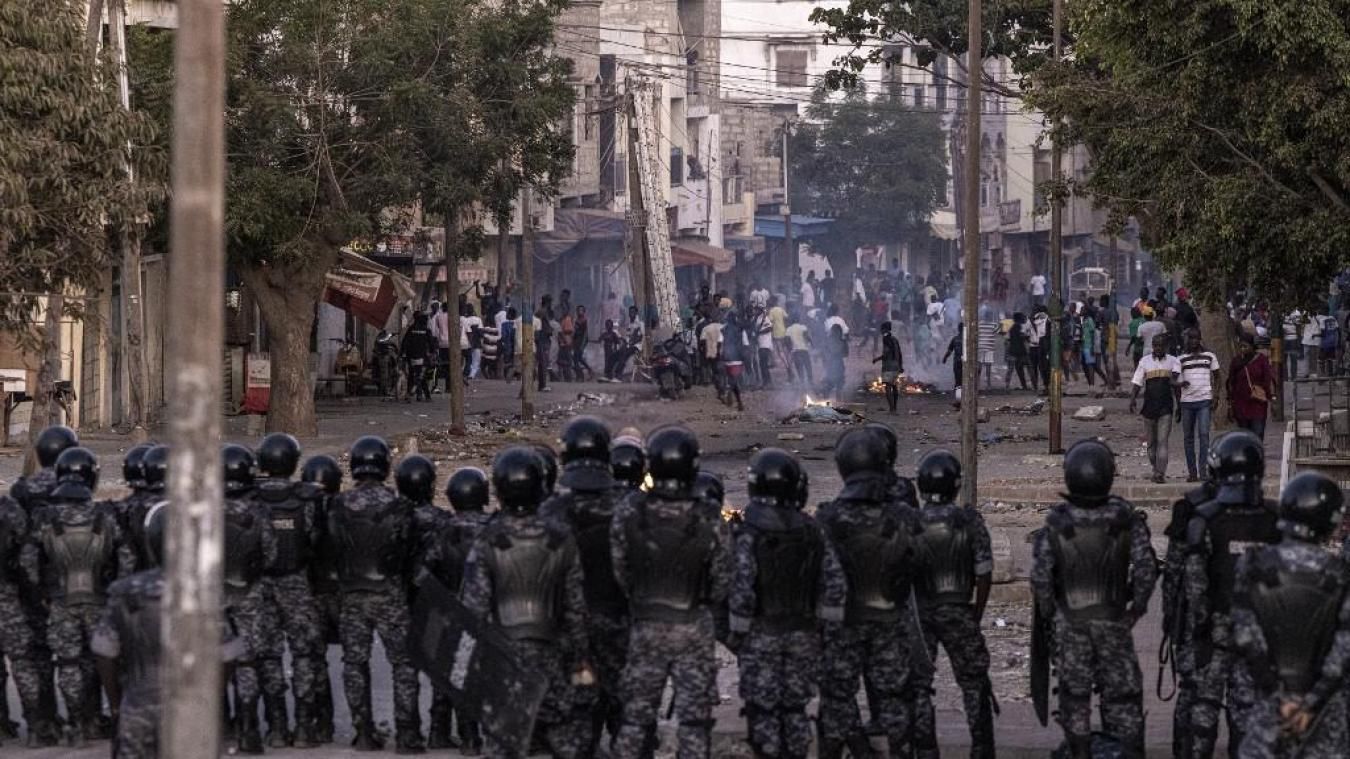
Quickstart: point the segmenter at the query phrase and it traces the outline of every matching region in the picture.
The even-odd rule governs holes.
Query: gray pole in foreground
[[[1062,150],[1058,134],[1052,142],[1052,165],[1051,170],[1055,188],[1051,203],[1050,253],[1051,287],[1049,302],[1050,359],[1051,371],[1049,394],[1049,453],[1056,454],[1064,451],[1062,436],[1063,373],[1062,360],[1063,335],[1059,332],[1064,309],[1063,246],[1062,234],[1063,218],[1063,201],[1058,183],[1062,173]],[[1062,58],[1062,0],[1053,0],[1053,60],[1058,61]]]
[[[163,621],[165,691],[160,731],[163,756],[215,759],[220,754],[223,521],[221,468],[219,453],[222,371],[224,256],[224,4],[217,0],[178,0],[179,26],[176,36],[168,311],[174,322],[193,328],[170,330],[167,357],[171,456],[168,487],[167,584]]]
[[[789,161],[789,142],[791,121],[785,121],[783,127],[782,150],[782,159],[784,202],[782,210],[784,229],[784,260],[779,262],[777,271],[771,266],[768,286],[778,293],[780,285],[784,294],[789,290],[799,264],[799,257],[793,235],[789,177],[790,172]],[[833,293],[829,293],[826,297],[833,297]]]
[[[535,335],[533,326],[534,306],[533,281],[533,247],[532,188],[526,184],[521,194],[522,222],[522,252],[521,256],[522,284],[522,294],[519,312],[521,317],[521,334],[517,336],[522,345],[521,364],[521,378],[522,422],[533,421],[534,409],[533,397],[535,392],[536,371],[547,371],[547,367],[536,365]]]
[[[978,313],[980,253],[980,213],[979,196],[981,157],[982,25],[980,0],[969,0],[969,11],[965,188],[964,205],[963,266],[964,270],[962,306],[965,327],[961,413],[961,454],[963,469],[963,503],[974,506],[977,501],[977,436],[979,369],[978,340],[979,334]]]

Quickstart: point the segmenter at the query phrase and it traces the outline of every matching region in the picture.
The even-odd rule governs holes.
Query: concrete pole
[[[533,247],[532,190],[527,184],[521,194],[522,222],[522,241],[521,270],[522,276],[521,319],[522,363],[521,368],[522,388],[521,392],[522,406],[521,416],[524,423],[533,420],[536,371],[547,371],[547,367],[536,366],[535,341],[533,322],[534,311],[533,274]]]
[[[445,303],[449,341],[448,377],[446,385],[450,402],[450,434],[456,436],[465,435],[465,390],[463,357],[459,338],[461,327],[459,304],[460,285],[459,280],[459,256],[457,248],[462,227],[460,208],[448,212],[444,221],[445,247],[443,252],[447,276],[447,298]]]
[[[977,436],[979,377],[978,345],[979,333],[978,313],[980,252],[981,247],[979,197],[981,158],[982,60],[982,18],[981,0],[969,0],[966,136],[963,256],[964,268],[962,303],[965,323],[964,344],[964,362],[961,410],[961,451],[963,470],[963,502],[974,507],[977,502],[978,461]]]
[[[1052,144],[1052,177],[1057,186],[1051,201],[1050,259],[1051,277],[1051,292],[1049,312],[1050,362],[1051,370],[1049,394],[1050,405],[1048,438],[1050,454],[1062,453],[1064,449],[1062,434],[1063,392],[1062,339],[1060,327],[1064,309],[1063,244],[1062,236],[1063,216],[1063,202],[1058,185],[1062,172],[1062,150],[1060,141],[1057,137]],[[1063,0],[1053,0],[1053,59],[1057,62],[1062,58],[1062,28]]]
[[[164,666],[164,701],[160,726],[161,752],[164,756],[214,759],[220,755],[222,590],[224,527],[222,503],[223,481],[219,446],[221,420],[224,266],[225,97],[224,4],[217,0],[178,0],[180,26],[176,33],[168,310],[173,323],[192,327],[168,331],[170,467],[168,488],[167,585],[163,614]]]
[[[783,292],[787,292],[798,267],[799,257],[794,239],[791,216],[789,148],[789,139],[790,121],[785,121],[783,126],[782,147],[782,160],[784,199],[783,211],[784,233],[784,261],[778,262],[777,278],[771,262],[769,287],[776,292],[775,279],[783,284]],[[831,298],[833,293],[826,296]]]

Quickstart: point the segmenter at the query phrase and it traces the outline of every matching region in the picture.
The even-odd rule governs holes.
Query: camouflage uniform
[[[415,573],[425,567],[427,560],[450,529],[452,516],[450,512],[428,503],[410,503],[413,509],[413,520],[412,535],[417,546],[413,565]],[[445,726],[448,734],[448,727],[453,715],[453,704],[449,692],[433,684],[432,700],[430,712],[430,723],[433,736],[440,727]],[[457,584],[445,583],[441,576],[436,575],[447,587],[453,590],[457,589]],[[439,748],[433,740],[427,748]]]
[[[260,663],[269,729],[275,739],[272,745],[283,743],[287,731],[286,684],[282,660],[285,647],[290,647],[293,671],[292,689],[296,706],[296,723],[303,737],[308,741],[313,720],[316,682],[327,677],[321,617],[310,586],[309,567],[320,541],[317,507],[313,500],[300,497],[301,487],[282,478],[263,478],[250,494],[255,508],[269,519],[277,546],[277,557],[268,565],[263,582],[267,587],[268,618],[273,621],[266,628],[265,648]]]
[[[729,595],[730,632],[745,639],[737,645],[740,695],[744,703],[750,742],[759,756],[795,759],[807,757],[811,742],[811,724],[805,708],[817,691],[821,647],[815,619],[842,623],[847,593],[846,580],[839,560],[812,517],[777,505],[773,499],[752,499],[744,511],[744,522],[734,535],[734,575]],[[761,558],[772,563],[761,568]],[[770,597],[761,598],[761,589]]]
[[[409,504],[379,482],[364,481],[334,499],[328,515],[327,546],[337,568],[341,594],[340,609],[340,635],[343,652],[343,682],[354,725],[373,728],[369,661],[374,634],[378,633],[393,672],[395,722],[399,732],[420,733],[418,674],[408,655],[407,642],[410,613],[408,602],[411,562],[416,547],[412,532],[412,510]]]
[[[135,571],[142,571],[152,568],[153,564],[148,554],[144,541],[144,521],[154,504],[164,499],[164,494],[141,489],[133,489],[132,493],[115,504],[119,524],[126,544],[134,557]]]
[[[1350,662],[1350,594],[1346,594],[1346,563],[1315,544],[1287,541],[1278,545],[1250,550],[1237,562],[1232,613],[1232,643],[1257,691],[1237,755],[1247,759],[1272,759],[1279,758],[1328,759],[1347,755],[1347,704],[1342,679]],[[1283,583],[1282,572],[1309,573],[1327,594],[1318,602],[1315,614],[1298,614],[1279,630],[1281,619],[1265,620],[1286,636],[1283,647],[1298,661],[1309,665],[1291,674],[1303,682],[1299,686],[1285,679],[1273,657],[1265,629],[1253,607],[1253,592],[1258,585],[1279,587]],[[1304,707],[1318,716],[1309,734],[1297,741],[1282,736],[1277,712],[1282,699],[1297,696]],[[1305,652],[1313,655],[1310,661],[1302,658]]]
[[[614,573],[629,600],[634,623],[630,633],[627,661],[621,685],[624,701],[622,726],[614,747],[615,756],[630,759],[640,756],[656,730],[657,712],[667,678],[674,684],[674,710],[679,721],[677,755],[681,759],[709,756],[716,673],[714,624],[710,607],[727,597],[731,574],[729,538],[725,524],[694,500],[661,498],[639,493],[619,504],[609,531]],[[689,572],[657,577],[666,568],[646,569],[662,563],[659,544],[642,536],[659,532],[682,536],[675,547]]]
[[[37,591],[20,595],[32,633],[33,647],[33,661],[36,668],[40,687],[40,717],[42,722],[55,725],[57,717],[53,655],[47,641],[48,605]],[[46,501],[51,492],[58,485],[54,467],[42,467],[32,474],[21,478],[11,487],[10,496],[22,506],[28,517],[31,530],[33,516]]]
[[[562,521],[570,527],[577,541],[583,573],[583,588],[587,612],[586,621],[590,660],[595,669],[599,687],[578,690],[577,696],[585,699],[591,715],[590,724],[584,726],[587,754],[593,756],[606,729],[612,742],[617,736],[622,718],[621,682],[626,661],[631,622],[626,599],[614,576],[609,531],[615,510],[625,491],[612,487],[601,491],[582,491],[574,489],[550,499],[540,511],[541,515]],[[591,462],[570,462],[569,468]]]
[[[1273,543],[1280,537],[1275,525],[1277,506],[1270,501],[1250,507],[1224,506],[1212,501],[1198,508],[1188,527],[1183,587],[1188,626],[1195,638],[1193,653],[1196,685],[1190,720],[1193,756],[1202,759],[1212,756],[1217,742],[1219,713],[1226,708],[1231,753],[1235,751],[1250,720],[1257,696],[1250,674],[1233,650],[1231,604],[1236,560],[1249,544],[1260,542]],[[1249,521],[1243,534],[1230,541],[1216,535],[1214,525],[1230,515]]]
[[[1127,756],[1144,756],[1144,719],[1142,699],[1142,678],[1131,629],[1144,612],[1157,580],[1157,563],[1144,515],[1123,499],[1112,498],[1104,504],[1086,507],[1069,502],[1057,505],[1047,518],[1047,527],[1036,535],[1031,582],[1038,606],[1044,610],[1053,609],[1059,692],[1059,719],[1071,751],[1091,744],[1091,700],[1094,689],[1100,693],[1103,732],[1118,743]],[[1106,547],[1078,550],[1095,556],[1097,566],[1108,564],[1101,556],[1109,549],[1127,555],[1128,576],[1113,575],[1101,581],[1093,602],[1081,605],[1075,600],[1072,579],[1087,583],[1097,578],[1076,576],[1086,574],[1080,565],[1069,563],[1067,543],[1099,534]]]
[[[920,554],[920,578],[916,579],[919,619],[929,660],[935,662],[939,642],[951,662],[956,681],[962,691],[964,707],[972,738],[972,757],[992,757],[994,753],[992,697],[989,675],[990,656],[970,596],[977,578],[990,576],[994,567],[989,531],[978,511],[953,504],[926,505],[919,514],[923,524],[951,525],[959,539],[947,543],[954,566],[940,566],[942,560]],[[914,673],[915,747],[920,756],[937,756],[936,714],[932,699],[934,672],[928,669]],[[965,575],[964,587],[953,592],[949,580],[955,575]],[[940,579],[933,576],[940,573],[947,575]]]
[[[576,544],[570,532],[555,521],[536,515],[510,515],[501,511],[482,529],[466,561],[461,598],[467,609],[501,627],[514,642],[516,653],[524,669],[547,675],[549,685],[536,717],[536,732],[541,733],[554,757],[578,757],[584,749],[584,730],[570,694],[570,675],[586,659],[588,648],[585,625],[586,608],[582,585],[582,572]],[[556,560],[561,587],[519,588],[515,591],[553,599],[557,610],[552,619],[525,619],[518,625],[501,617],[502,588],[498,565],[511,560],[509,551],[513,546],[540,541],[548,548],[547,568]],[[528,752],[528,736],[504,735],[494,725],[489,713],[483,726],[489,757],[524,757]],[[551,576],[546,568],[533,576]]]
[[[317,614],[318,634],[317,669],[315,673],[313,697],[315,739],[321,743],[331,742],[334,730],[333,719],[334,703],[327,657],[327,647],[338,644],[339,597],[337,580],[332,562],[321,551],[310,560],[308,571],[311,592]],[[296,485],[296,496],[312,504],[320,549],[325,544],[328,507],[330,498],[318,484],[302,481]]]
[[[256,726],[258,701],[262,693],[262,668],[274,622],[270,617],[275,609],[270,587],[263,579],[263,570],[275,562],[277,551],[275,534],[269,519],[258,511],[250,501],[227,497],[225,501],[226,536],[225,593],[224,598],[226,621],[233,635],[238,637],[240,650],[234,673],[236,705],[235,713],[241,725]]]
[[[1170,641],[1172,662],[1177,678],[1173,718],[1173,755],[1180,757],[1189,756],[1192,730],[1190,722],[1197,686],[1195,675],[1195,644],[1184,606],[1183,582],[1187,548],[1186,531],[1196,507],[1214,498],[1215,489],[1212,483],[1207,482],[1188,492],[1173,505],[1172,518],[1166,530],[1167,544],[1163,571],[1160,582],[1163,605],[1163,635]]]
[[[8,652],[12,674],[30,733],[36,729],[47,729],[41,705],[41,668],[37,659],[45,645],[39,647],[20,588],[19,556],[28,535],[28,517],[15,500],[6,496],[0,496],[0,654]],[[7,701],[6,690],[0,680],[0,700]]]

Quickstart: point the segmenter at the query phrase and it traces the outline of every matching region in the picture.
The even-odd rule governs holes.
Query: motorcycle
[[[679,337],[672,337],[653,348],[651,361],[653,378],[658,386],[658,390],[660,398],[677,399],[692,386],[692,370],[687,347]]]
[[[358,346],[355,342],[342,338],[330,338],[331,341],[338,342],[342,344],[335,357],[334,364],[334,373],[344,378],[345,389],[348,396],[354,396],[359,394],[363,384],[363,376],[365,364]]]
[[[376,339],[374,346],[372,360],[372,370],[373,378],[381,395],[390,395],[396,392],[399,376],[398,362],[399,346],[396,336],[385,330],[381,330]]]

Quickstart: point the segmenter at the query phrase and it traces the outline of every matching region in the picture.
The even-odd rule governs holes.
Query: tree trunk
[[[123,328],[123,356],[125,364],[128,393],[127,421],[131,424],[133,438],[141,442],[145,439],[145,427],[148,417],[146,401],[147,374],[143,346],[144,302],[141,283],[141,242],[139,229],[129,227],[122,236],[121,289]]]
[[[29,426],[29,444],[23,467],[24,474],[32,474],[38,467],[34,446],[41,432],[59,419],[59,408],[54,399],[55,382],[59,379],[61,366],[61,318],[65,300],[61,294],[50,294],[47,299],[42,338],[43,359],[39,369],[36,386],[33,390]]]
[[[299,436],[317,435],[312,379],[309,372],[310,338],[315,317],[315,308],[323,291],[326,274],[337,261],[337,248],[331,248],[299,265],[276,268],[268,266],[241,266],[239,274],[254,296],[269,330],[269,347],[271,363],[270,403],[266,427],[268,431],[280,431]]]
[[[447,214],[445,224],[445,241],[444,256],[447,275],[447,331],[449,339],[449,389],[451,418],[449,431],[451,435],[463,435],[465,411],[464,395],[465,389],[463,358],[460,339],[459,272],[459,257],[457,247],[459,239],[461,213],[457,210]]]
[[[1229,368],[1237,348],[1237,339],[1232,321],[1224,309],[1213,309],[1207,306],[1203,306],[1197,311],[1205,346],[1217,356],[1220,366],[1220,377],[1213,390],[1213,402],[1212,406],[1213,428],[1216,431],[1232,429],[1233,425],[1229,417],[1230,402],[1228,397],[1227,384]]]

